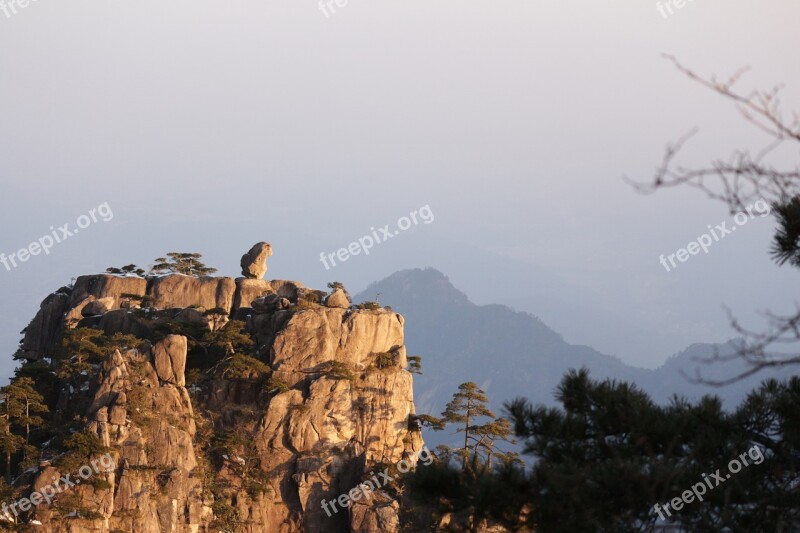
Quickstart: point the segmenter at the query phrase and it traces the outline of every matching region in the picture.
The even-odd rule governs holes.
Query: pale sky
[[[268,277],[299,280],[318,288],[335,279],[343,281],[353,293],[401,268],[436,266],[477,303],[505,303],[537,315],[572,343],[587,344],[636,365],[652,367],[692,343],[724,341],[731,336],[722,306],[727,305],[747,320],[763,309],[783,310],[794,304],[795,271],[773,265],[767,254],[773,219],[757,219],[669,273],[657,262],[660,254],[671,254],[729,216],[724,207],[684,188],[642,197],[621,178],[649,179],[667,143],[698,126],[684,162],[701,164],[739,147],[761,148],[767,140],[740,119],[732,105],[683,77],[660,55],[669,52],[700,73],[726,76],[744,65],[753,68],[741,82],[744,92],[785,84],[785,111],[800,110],[800,72],[797,68],[799,3],[790,1],[694,0],[665,19],[651,1],[604,2],[570,0],[550,3],[450,1],[349,2],[327,18],[314,1],[139,1],[135,3],[37,0],[8,18],[0,10],[0,224],[0,252],[10,254],[107,201],[115,218],[99,222],[9,272],[0,264],[1,376],[10,375],[19,334],[46,295],[78,275],[133,262],[144,266],[167,251],[199,251],[225,275],[239,276],[239,256],[261,239],[274,244]],[[432,224],[420,225],[328,271],[318,259],[427,204],[436,216]],[[798,154],[791,151],[782,160],[794,165]]]

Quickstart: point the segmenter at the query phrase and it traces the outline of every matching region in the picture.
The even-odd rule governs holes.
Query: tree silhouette
[[[156,275],[160,275],[170,273],[177,273],[196,277],[208,275],[216,272],[217,269],[206,266],[201,260],[202,255],[198,253],[171,252],[167,254],[167,257],[160,257],[155,259],[155,264],[149,273]]]
[[[458,426],[457,432],[464,432],[464,447],[456,450],[462,458],[462,470],[466,472],[469,462],[469,458],[472,457],[472,470],[477,471],[481,447],[487,456],[487,463],[491,469],[491,458],[495,451],[495,440],[502,440],[507,441],[511,433],[511,427],[508,421],[498,417],[487,405],[488,399],[483,390],[478,387],[474,382],[466,382],[461,384],[442,414],[441,422],[445,425],[454,424]],[[477,423],[479,418],[491,418],[490,422],[482,424]]]
[[[138,267],[134,264],[130,264],[124,266],[120,268],[110,267],[106,269],[106,273],[117,275],[128,275],[130,274],[142,277],[145,275],[145,270]]]
[[[422,375],[422,356],[407,356],[408,366],[407,371],[413,374]]]
[[[4,419],[3,430],[0,434],[0,449],[6,453],[6,475],[7,481],[11,480],[11,459],[13,454],[22,449],[30,442],[30,434],[31,428],[41,427],[44,423],[44,419],[40,415],[50,412],[42,396],[34,388],[34,381],[28,377],[16,378],[7,386],[0,388],[0,394],[3,398],[2,411],[0,418]],[[25,438],[14,433],[14,427],[24,429]]]
[[[772,256],[778,264],[782,265],[788,262],[793,266],[800,267],[800,197],[794,197],[787,202],[773,206],[773,212],[777,219],[779,225],[774,238],[773,245],[771,250]]]
[[[531,491],[525,495],[530,512],[526,522],[536,531],[605,531],[612,532],[654,531],[659,517],[668,531],[797,531],[800,527],[800,511],[797,506],[797,483],[800,476],[800,379],[795,377],[782,384],[774,380],[764,382],[733,412],[725,411],[718,397],[707,396],[694,403],[676,397],[666,407],[655,404],[646,393],[625,382],[591,380],[586,369],[565,374],[555,396],[562,407],[533,406],[523,399],[505,403],[518,436],[525,439],[524,453],[534,456]],[[658,507],[693,488],[704,489],[703,500],[696,499],[678,511],[660,515]],[[716,472],[722,476],[707,491],[703,481]],[[740,462],[738,471],[729,466],[733,460]]]

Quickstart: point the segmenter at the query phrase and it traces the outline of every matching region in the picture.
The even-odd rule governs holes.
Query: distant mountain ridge
[[[420,412],[438,414],[461,382],[474,380],[485,389],[494,408],[500,410],[503,402],[521,395],[536,403],[554,405],[553,391],[566,371],[572,368],[588,367],[594,380],[608,378],[636,383],[660,403],[666,403],[675,394],[695,400],[706,394],[719,395],[730,409],[764,378],[780,376],[778,371],[761,373],[745,381],[723,388],[717,388],[691,383],[680,371],[693,377],[699,364],[695,359],[711,356],[714,352],[731,353],[732,344],[695,344],[668,360],[656,370],[634,367],[613,356],[601,353],[588,346],[571,345],[534,315],[495,304],[479,306],[471,302],[466,294],[453,286],[444,274],[432,268],[399,271],[380,281],[372,284],[354,297],[354,301],[372,300],[379,293],[381,305],[388,305],[406,317],[406,344],[411,354],[421,355],[423,359],[423,375],[415,378],[415,400]],[[706,366],[701,369],[705,377],[718,379],[735,375],[742,364],[736,361],[725,365]]]

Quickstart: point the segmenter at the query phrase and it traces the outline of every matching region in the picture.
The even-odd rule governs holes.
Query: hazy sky
[[[297,279],[315,287],[339,279],[355,292],[401,268],[436,266],[477,303],[505,303],[536,314],[571,342],[587,344],[641,366],[655,366],[690,343],[726,340],[730,335],[722,304],[749,320],[753,311],[794,305],[795,272],[775,266],[766,255],[773,222],[761,217],[669,273],[658,262],[659,254],[671,254],[729,216],[725,208],[686,188],[639,195],[621,178],[649,179],[667,144],[697,125],[699,132],[687,149],[685,163],[702,163],[742,146],[758,148],[767,140],[740,119],[732,105],[681,76],[660,54],[670,52],[700,73],[726,76],[745,64],[753,68],[741,83],[744,91],[785,83],[786,111],[800,109],[800,72],[797,67],[799,3],[790,1],[694,0],[665,19],[651,1],[474,2],[460,1],[349,2],[327,18],[314,1],[172,1],[104,2],[37,0],[8,18],[0,10],[0,204],[0,251],[9,254],[107,201],[114,219],[97,223],[9,272],[0,265],[0,345],[7,356],[0,364],[0,375],[10,375],[18,335],[47,294],[77,276],[132,262],[145,266],[167,251],[199,251],[225,275],[239,275],[238,259],[255,241],[268,240],[274,247],[268,278]],[[328,271],[318,258],[427,204],[436,217]]]

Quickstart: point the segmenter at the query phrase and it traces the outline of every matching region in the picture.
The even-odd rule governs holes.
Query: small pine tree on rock
[[[175,273],[198,277],[215,273],[218,269],[208,267],[201,261],[202,255],[198,253],[171,252],[167,254],[167,257],[160,257],[155,259],[155,263],[150,273],[156,275]]]
[[[112,267],[107,268],[106,272],[110,274],[126,276],[132,275],[134,276],[143,277],[145,274],[145,270],[136,266],[135,264],[130,264],[124,266],[120,268]]]

